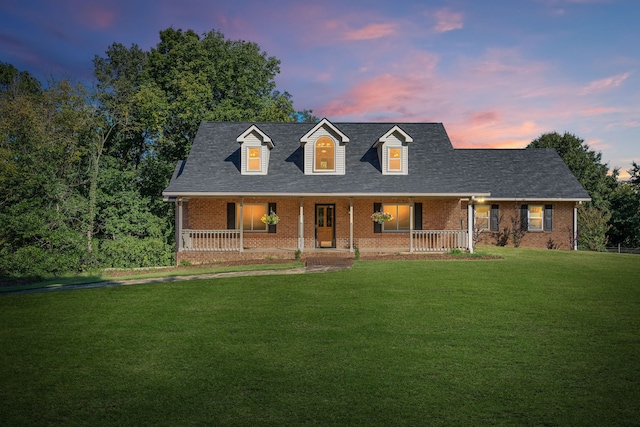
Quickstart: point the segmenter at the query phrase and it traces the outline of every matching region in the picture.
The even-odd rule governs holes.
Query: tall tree
[[[201,121],[293,121],[294,113],[289,94],[275,91],[275,77],[279,72],[280,61],[262,52],[257,44],[251,42],[227,40],[221,32],[211,31],[200,36],[191,30],[183,31],[170,28],[160,32],[160,43],[149,53],[146,70],[150,79],[158,86],[164,95],[169,109],[167,121],[163,128],[163,137],[161,141],[162,155],[173,161],[185,158]]]
[[[47,89],[41,91],[23,90],[21,81],[17,80],[0,93],[0,148],[4,158],[1,182],[0,221],[0,276],[21,274],[32,275],[77,269],[83,256],[82,232],[86,219],[86,205],[83,193],[87,167],[86,156],[89,146],[92,112],[86,101],[86,93],[82,87],[65,81],[52,82]],[[27,88],[34,87],[28,83]]]
[[[611,217],[610,208],[610,196],[617,186],[617,169],[610,175],[608,165],[602,163],[602,154],[594,151],[580,138],[567,132],[562,135],[554,132],[544,134],[529,144],[527,148],[554,148],[591,197],[592,201],[578,211],[578,225],[580,232],[579,246],[584,249],[595,250],[604,250],[607,239],[607,233],[610,228],[609,221]]]
[[[618,186],[611,196],[611,210],[612,214],[611,223],[611,229],[609,233],[611,242],[615,245],[622,245],[635,248],[640,247],[640,167],[636,162],[632,162],[632,168],[629,170],[630,178],[628,182],[622,181],[618,183]]]

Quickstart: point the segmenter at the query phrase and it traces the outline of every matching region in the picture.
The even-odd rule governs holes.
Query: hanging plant
[[[374,212],[371,216],[372,220],[380,224],[382,224],[386,221],[392,220],[394,218],[390,213],[381,211],[379,212]]]
[[[269,225],[274,225],[278,223],[280,219],[272,210],[270,214],[265,214],[261,217],[261,221],[266,224]]]

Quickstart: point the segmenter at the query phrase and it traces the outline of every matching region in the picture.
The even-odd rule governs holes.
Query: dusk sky
[[[217,29],[228,38],[256,42],[267,54],[281,60],[281,72],[276,79],[278,89],[292,94],[295,109],[312,109],[316,116],[334,121],[442,122],[456,148],[522,148],[543,133],[568,131],[585,140],[612,167],[620,167],[624,178],[633,161],[640,162],[640,0],[353,0],[296,1],[256,0],[125,0],[0,0],[0,59],[45,81],[50,76],[86,81],[92,78],[92,59],[114,42],[147,50],[159,43],[159,31],[170,27],[202,33]]]

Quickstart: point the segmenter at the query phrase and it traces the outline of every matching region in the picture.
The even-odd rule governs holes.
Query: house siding
[[[347,143],[342,142],[339,136],[326,127],[321,127],[312,135],[309,142],[304,145],[304,173],[308,175],[344,175],[346,170],[346,154],[345,152]],[[335,149],[335,170],[330,172],[320,171],[314,171],[315,163],[315,142],[322,137],[328,137],[333,140]]]

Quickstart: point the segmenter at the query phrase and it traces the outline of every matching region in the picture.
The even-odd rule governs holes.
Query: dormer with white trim
[[[413,138],[396,125],[383,135],[379,139],[374,145],[378,152],[382,173],[385,175],[408,175],[408,144],[413,142]]]
[[[266,175],[268,171],[270,152],[274,147],[274,144],[270,137],[260,130],[256,125],[252,125],[237,138],[237,142],[241,144],[241,173],[244,175]]]
[[[344,175],[346,168],[346,146],[350,139],[328,120],[323,119],[301,138],[300,142],[303,148],[304,154],[304,173],[307,175]]]

